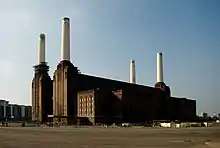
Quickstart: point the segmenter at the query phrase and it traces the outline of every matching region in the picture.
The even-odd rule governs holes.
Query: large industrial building
[[[4,100],[0,99],[0,121],[3,120],[7,119],[10,120],[20,120],[18,121],[25,120],[30,120],[31,118],[31,106],[20,105],[16,104],[10,104],[9,101]]]
[[[35,73],[32,82],[32,120],[43,122],[47,122],[49,117],[53,117],[53,122],[60,122],[63,124],[91,124],[102,123],[107,124],[127,122],[132,123],[141,123],[154,120],[177,120],[188,121],[196,119],[196,101],[183,98],[179,98],[171,97],[171,89],[164,83],[163,76],[163,66],[162,53],[157,53],[157,82],[154,87],[152,87],[136,84],[135,69],[135,61],[131,59],[130,66],[130,82],[124,82],[92,76],[80,73],[77,67],[72,64],[70,60],[70,19],[65,17],[62,21],[61,61],[58,64],[53,76],[53,81],[48,74],[49,67],[45,60],[45,35],[41,34],[40,37],[39,44],[38,65],[35,66]]]

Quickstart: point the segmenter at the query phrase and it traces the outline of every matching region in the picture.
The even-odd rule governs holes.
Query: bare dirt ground
[[[79,128],[67,127],[53,128],[31,127],[0,127],[0,148],[74,148],[117,148],[121,147],[126,148],[188,148],[220,148],[220,127],[198,128],[182,128],[178,129],[166,128],[155,129],[151,128],[94,128]]]

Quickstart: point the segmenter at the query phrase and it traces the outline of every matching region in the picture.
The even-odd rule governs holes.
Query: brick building
[[[151,87],[142,85],[134,84],[137,82],[131,83],[97,77],[80,73],[77,67],[72,64],[70,60],[70,19],[65,17],[62,21],[62,28],[61,59],[53,75],[53,80],[51,80],[48,74],[48,68],[45,62],[45,54],[44,43],[40,45],[39,63],[35,68],[35,76],[32,85],[32,100],[33,104],[32,111],[33,120],[46,121],[47,115],[53,113],[53,122],[61,122],[64,124],[74,124],[78,123],[83,124],[88,124],[105,123],[107,124],[125,122],[132,122],[134,123],[155,120],[169,120],[180,119],[184,120],[192,118],[195,116],[196,105],[194,101],[186,99],[183,102],[182,99],[172,98],[171,95],[170,87],[163,82],[163,74],[162,53],[158,53],[158,71],[157,75],[158,79],[155,87]],[[190,107],[190,113],[186,112],[186,107]]]
[[[82,91],[78,92],[77,97],[77,103],[78,101],[77,110],[77,114],[78,124],[94,124],[99,123],[106,124],[117,123],[121,123],[122,119],[121,109],[120,104],[121,106],[121,100],[117,97],[114,94],[114,93],[109,90],[104,90],[97,88],[99,89],[95,89],[86,91]]]

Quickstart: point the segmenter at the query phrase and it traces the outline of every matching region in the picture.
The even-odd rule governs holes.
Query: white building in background
[[[11,105],[10,103],[10,117],[13,118],[14,118],[14,109],[12,108],[14,108],[12,103]]]
[[[8,101],[1,99],[0,100],[0,120],[3,119],[7,118],[8,119],[20,120],[21,119],[31,119],[31,106],[20,105],[16,104],[9,104],[9,101]]]
[[[4,100],[0,99],[0,118],[6,118],[7,116],[7,109],[9,101]]]
[[[27,113],[25,113],[26,109],[26,106],[22,105],[20,106],[21,108],[21,118],[25,118],[25,114]]]

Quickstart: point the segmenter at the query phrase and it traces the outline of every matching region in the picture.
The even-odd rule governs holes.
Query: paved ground
[[[205,128],[197,128],[165,129],[139,128],[72,128],[69,127],[65,128],[47,128],[27,127],[23,128],[19,127],[0,127],[0,148],[74,148],[117,148],[121,147],[126,148],[186,148],[220,148],[220,128],[215,127]]]

